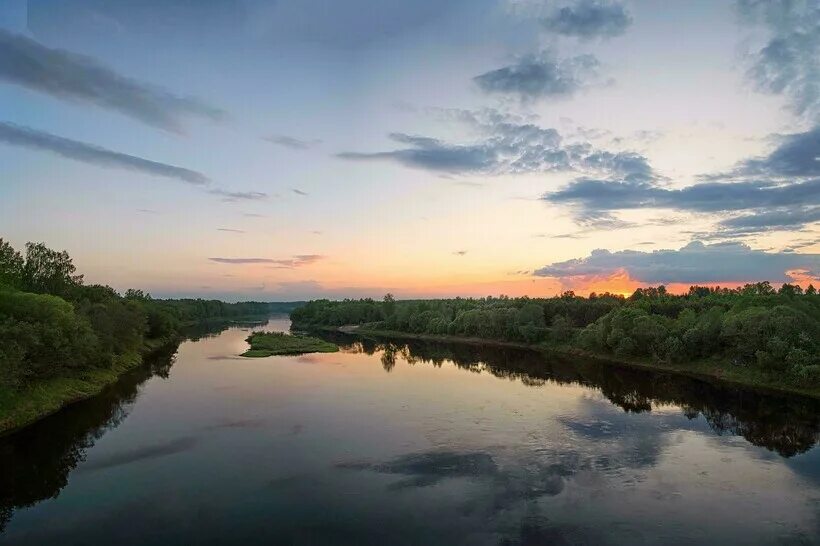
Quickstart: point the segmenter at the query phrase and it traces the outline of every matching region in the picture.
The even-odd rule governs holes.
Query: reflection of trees
[[[756,391],[674,374],[631,368],[574,357],[547,357],[535,351],[511,348],[412,340],[395,341],[375,338],[357,338],[352,346],[351,337],[333,334],[334,341],[351,350],[372,354],[378,351],[391,354],[391,370],[397,354],[410,364],[429,363],[439,367],[446,359],[463,369],[476,372],[486,371],[499,378],[516,379],[527,385],[540,386],[550,382],[560,384],[579,384],[599,389],[606,398],[625,411],[638,413],[650,411],[653,405],[668,404],[680,406],[687,417],[693,419],[702,414],[711,428],[719,434],[740,435],[750,442],[789,457],[806,451],[820,441],[820,401],[805,397]]]
[[[395,367],[396,361],[396,345],[389,345],[384,347],[381,357],[381,362],[383,367],[386,372],[390,372]]]
[[[57,496],[66,483],[71,470],[84,460],[86,451],[108,430],[117,427],[125,418],[138,393],[140,385],[154,375],[166,377],[173,362],[174,346],[147,359],[146,364],[125,375],[117,382],[95,397],[72,405],[52,416],[5,438],[0,438],[0,532],[4,527],[15,509],[33,505],[43,500]]]
[[[212,338],[217,336],[229,327],[250,328],[259,326],[263,326],[268,323],[268,319],[262,320],[211,319],[186,325],[183,330],[184,337],[192,341],[198,341],[204,338]]]

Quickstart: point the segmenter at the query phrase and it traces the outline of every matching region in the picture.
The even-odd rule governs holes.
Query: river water
[[[289,329],[287,318],[272,318],[267,325],[231,327],[216,333],[199,333],[180,345],[176,355],[160,355],[94,399],[79,403],[17,434],[0,439],[0,544],[28,545],[131,544],[597,544],[820,544],[820,405],[814,400],[718,386],[697,380],[569,360],[547,360],[532,351],[335,336],[343,349],[339,353],[253,359],[238,358],[250,329]]]

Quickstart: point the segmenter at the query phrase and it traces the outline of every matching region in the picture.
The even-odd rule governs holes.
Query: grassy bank
[[[241,355],[245,357],[263,357],[281,355],[292,355],[319,352],[327,353],[338,351],[338,346],[318,338],[300,335],[291,335],[278,332],[254,332],[245,340],[250,344],[251,348]]]
[[[48,416],[73,403],[90,398],[98,394],[106,387],[114,383],[125,373],[141,365],[144,357],[177,342],[177,338],[157,340],[147,340],[142,351],[119,356],[110,368],[93,368],[81,370],[75,375],[45,379],[32,384],[20,390],[4,388],[0,388],[0,435],[8,434]]]
[[[820,387],[806,386],[790,382],[784,383],[782,376],[752,367],[734,366],[720,358],[709,358],[680,363],[669,363],[634,357],[620,357],[588,351],[569,344],[546,342],[532,343],[487,339],[472,337],[432,334],[420,334],[363,327],[325,327],[317,330],[334,331],[365,336],[370,336],[393,339],[410,339],[500,347],[522,348],[540,351],[547,355],[574,356],[612,365],[625,366],[670,373],[714,381],[718,381],[765,391],[784,392],[820,398]]]

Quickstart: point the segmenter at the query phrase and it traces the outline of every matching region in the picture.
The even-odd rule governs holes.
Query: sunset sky
[[[734,284],[757,280],[816,282],[820,276],[820,5],[817,1],[693,0],[684,2],[577,0],[201,0],[3,0],[0,4],[0,236],[20,248],[30,240],[68,251],[88,282],[142,288],[157,296],[195,296],[234,299],[289,300],[320,297],[417,296],[553,295],[563,290],[629,292],[642,285]]]

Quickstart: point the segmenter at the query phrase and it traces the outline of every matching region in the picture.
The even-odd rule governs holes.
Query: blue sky
[[[658,2],[601,0],[352,1],[310,0],[140,0],[5,0],[0,11],[0,235],[19,247],[31,240],[69,251],[89,281],[145,288],[157,295],[279,299],[372,295],[429,296],[508,294],[548,295],[564,289],[625,291],[645,283],[734,283],[759,280],[812,282],[820,275],[820,6],[811,0]]]

